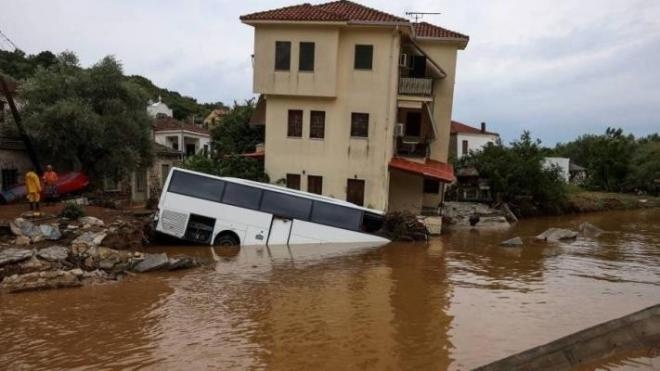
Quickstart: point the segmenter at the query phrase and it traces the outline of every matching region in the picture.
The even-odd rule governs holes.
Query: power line
[[[13,50],[19,49],[17,45],[7,36],[0,30],[0,40],[2,40],[10,45],[15,49]]]

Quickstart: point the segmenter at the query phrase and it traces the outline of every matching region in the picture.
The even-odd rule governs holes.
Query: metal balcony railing
[[[398,93],[401,95],[414,95],[431,96],[432,94],[433,79],[429,78],[421,78],[401,77],[399,80]]]

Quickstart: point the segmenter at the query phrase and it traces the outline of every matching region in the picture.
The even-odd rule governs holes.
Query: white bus
[[[386,244],[390,240],[373,234],[381,228],[384,218],[383,213],[346,202],[310,193],[298,191],[263,183],[234,178],[218,177],[174,167],[168,176],[160,198],[156,231],[190,242],[217,245],[289,245],[331,243],[368,243],[374,246]]]

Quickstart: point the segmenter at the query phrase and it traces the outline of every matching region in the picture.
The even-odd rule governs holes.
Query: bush
[[[479,171],[480,177],[488,179],[492,193],[497,201],[506,201],[517,216],[532,216],[539,213],[548,214],[555,214],[560,212],[565,208],[567,191],[566,186],[560,175],[559,168],[546,169],[543,165],[544,153],[539,141],[532,140],[529,132],[524,132],[519,140],[512,142],[510,147],[491,143],[481,151],[471,153],[459,161],[458,166],[470,166],[475,168]]]
[[[66,204],[59,216],[65,218],[72,220],[75,220],[86,215],[85,214],[83,207],[75,203],[66,203]]]

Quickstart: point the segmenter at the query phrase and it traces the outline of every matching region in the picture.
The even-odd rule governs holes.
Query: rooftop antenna
[[[416,23],[422,18],[426,15],[438,15],[442,13],[438,12],[421,12],[409,11],[411,12],[406,12],[404,13],[414,19],[415,24]]]
[[[15,50],[19,49],[15,43],[0,30],[0,40],[3,40],[12,46],[14,49]]]

